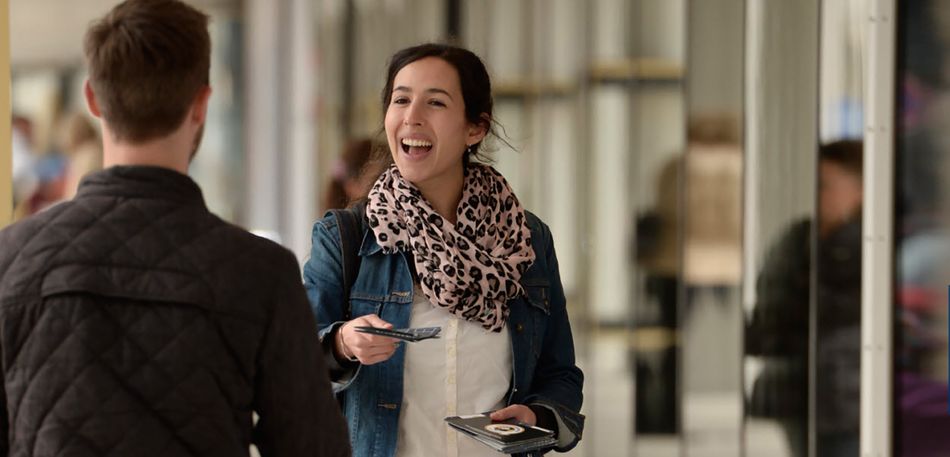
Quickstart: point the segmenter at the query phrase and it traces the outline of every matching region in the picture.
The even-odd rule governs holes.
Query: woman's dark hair
[[[400,50],[392,56],[388,67],[386,83],[381,94],[383,118],[390,104],[395,76],[404,67],[416,61],[429,57],[439,58],[450,64],[458,72],[463,98],[466,118],[470,123],[483,126],[486,130],[486,137],[490,134],[495,134],[493,115],[493,102],[490,78],[485,66],[479,57],[467,49],[445,44],[427,43]],[[479,154],[481,142],[472,146],[463,156],[463,163],[467,166],[472,157],[485,161],[485,157]]]

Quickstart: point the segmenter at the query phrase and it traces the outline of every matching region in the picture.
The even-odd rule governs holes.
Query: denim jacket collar
[[[364,235],[359,252],[360,257],[370,256],[382,251],[382,247],[378,243],[376,239],[375,235],[372,229],[366,229]]]

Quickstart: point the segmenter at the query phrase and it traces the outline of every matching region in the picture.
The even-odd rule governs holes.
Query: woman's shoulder
[[[313,223],[312,232],[312,237],[323,236],[328,236],[335,239],[339,239],[339,223],[337,218],[332,211],[328,211],[324,216],[318,219]]]
[[[539,217],[531,211],[525,210],[525,216],[526,222],[533,235],[534,234],[539,233],[549,230],[547,224]]]
[[[527,226],[531,232],[532,240],[532,244],[538,245],[539,244],[543,245],[548,242],[550,242],[551,236],[550,230],[547,224],[539,217],[530,211],[525,210],[525,217]]]
[[[363,206],[357,205],[344,209],[330,210],[321,218],[314,222],[312,232],[312,241],[314,246],[320,245],[337,249],[355,249],[360,257],[375,254],[381,250],[365,218]]]
[[[333,209],[327,210],[325,214],[314,222],[313,227],[313,236],[317,236],[319,232],[323,232],[335,239],[339,239],[341,230],[339,217],[337,216],[337,212],[353,214],[353,220],[358,230],[362,231],[366,228],[363,221],[365,208],[361,205],[356,205],[347,208],[339,209]]]

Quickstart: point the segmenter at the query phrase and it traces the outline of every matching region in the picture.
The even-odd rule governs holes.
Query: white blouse
[[[512,352],[510,338],[507,328],[498,333],[486,331],[478,324],[458,318],[443,309],[431,305],[420,288],[415,286],[410,323],[411,327],[443,327],[439,338],[406,344],[405,354],[403,400],[399,420],[396,457],[446,456],[451,457],[498,457],[499,453],[469,437],[461,436],[444,422],[444,417],[481,413],[504,407],[512,373]]]

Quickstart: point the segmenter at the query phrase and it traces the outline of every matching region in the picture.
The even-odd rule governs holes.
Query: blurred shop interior
[[[380,92],[388,56],[402,47],[426,41],[454,41],[483,57],[493,77],[495,111],[506,140],[493,143],[495,165],[510,182],[524,205],[551,225],[581,367],[585,372],[586,435],[572,456],[855,456],[878,445],[873,430],[886,430],[884,456],[950,456],[947,403],[947,287],[950,270],[946,175],[950,145],[950,1],[795,0],[193,0],[211,16],[213,92],[203,144],[191,169],[212,212],[284,244],[304,260],[309,251],[311,223],[338,201],[333,181],[347,176],[349,163],[381,136]],[[82,36],[89,22],[118,3],[114,0],[10,0],[15,218],[24,217],[73,194],[79,176],[100,166],[97,128],[82,102]],[[890,329],[880,346],[889,361],[880,377],[868,365],[869,325]],[[886,379],[884,398],[861,398],[868,379]],[[872,103],[891,108],[881,131],[868,121]],[[885,307],[868,315],[871,299]],[[876,252],[870,238],[886,245]]]

